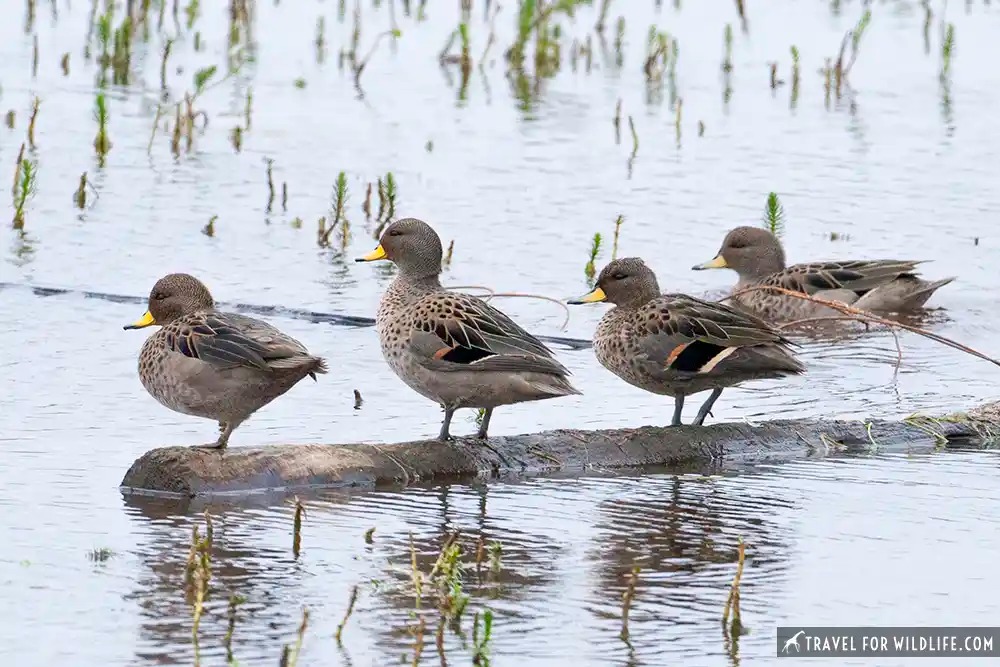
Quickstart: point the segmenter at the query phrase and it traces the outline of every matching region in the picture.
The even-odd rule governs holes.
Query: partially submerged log
[[[391,444],[315,445],[279,445],[235,448],[219,451],[181,447],[158,448],[146,453],[134,463],[123,479],[122,492],[193,496],[339,486],[395,484],[444,479],[651,466],[665,466],[677,470],[719,470],[763,462],[825,457],[832,454],[897,451],[928,451],[954,442],[989,439],[1000,425],[1000,404],[991,404],[970,413],[937,418],[916,417],[898,421],[779,420],[754,424],[738,422],[706,426],[658,427],[590,431],[567,429],[489,439],[485,442],[469,438],[447,443],[432,440]]]

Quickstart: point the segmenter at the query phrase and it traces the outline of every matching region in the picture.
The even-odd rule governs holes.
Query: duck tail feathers
[[[541,379],[536,379],[531,382],[531,386],[541,394],[551,397],[565,396],[570,395],[582,395],[582,392],[575,388],[566,377],[562,376],[551,375]]]
[[[324,358],[308,355],[301,355],[270,360],[267,365],[273,370],[296,370],[315,379],[318,374],[326,374],[328,371],[328,366]]]
[[[324,374],[328,373],[328,366],[324,358],[318,357],[309,357],[311,364],[308,374],[314,381],[317,381],[317,374]]]
[[[953,276],[935,281],[924,281],[920,288],[908,296],[904,303],[905,309],[916,309],[922,307],[931,296],[940,288],[954,281],[957,278]]]

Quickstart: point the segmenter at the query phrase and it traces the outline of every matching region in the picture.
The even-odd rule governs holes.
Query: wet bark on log
[[[925,418],[896,421],[775,420],[758,424],[724,423],[706,426],[658,427],[590,431],[567,429],[520,435],[493,437],[485,442],[468,437],[447,443],[431,440],[390,444],[290,445],[240,447],[219,451],[181,447],[157,448],[146,453],[134,463],[122,481],[122,492],[178,495],[187,497],[256,491],[339,486],[395,484],[475,476],[479,477],[651,466],[663,466],[676,470],[719,470],[758,463],[822,457],[834,454],[895,451],[929,451],[955,440],[984,439],[1000,424],[995,403],[970,413],[938,419]]]

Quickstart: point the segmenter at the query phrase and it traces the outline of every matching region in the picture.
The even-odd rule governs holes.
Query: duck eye
[[[156,300],[162,300],[166,298],[165,294],[161,292],[155,292],[153,295],[153,299]]]
[[[617,280],[624,280],[627,276],[627,275],[621,272],[617,272],[612,275],[612,279]]]
[[[401,231],[397,229],[393,229],[388,232],[389,237],[390,236],[398,236],[402,235],[402,231]]]

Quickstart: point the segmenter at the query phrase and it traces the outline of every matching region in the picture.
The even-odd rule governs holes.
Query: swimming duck
[[[399,272],[382,297],[376,317],[376,328],[385,360],[400,379],[421,395],[440,404],[445,414],[438,438],[450,440],[450,425],[455,409],[478,408],[486,409],[476,437],[486,438],[493,410],[499,406],[581,393],[568,381],[569,372],[545,345],[498,310],[479,298],[446,290],[440,283],[442,245],[439,236],[427,223],[414,218],[405,218],[392,223],[385,229],[375,250],[355,261],[388,260],[394,262]]]
[[[593,291],[568,303],[575,304],[608,301],[616,306],[602,317],[593,339],[595,353],[600,363],[628,383],[651,392],[674,397],[675,407],[671,425],[680,425],[685,396],[709,389],[713,390],[691,423],[701,426],[723,389],[749,380],[776,378],[805,371],[789,349],[789,342],[763,320],[724,304],[708,302],[682,294],[661,294],[655,274],[639,257],[615,259],[601,271]]]
[[[305,377],[327,372],[325,360],[310,354],[302,344],[265,322],[242,315],[217,311],[209,290],[197,279],[187,274],[175,273],[159,279],[150,292],[147,312],[136,322],[123,328],[136,329],[157,325],[162,327],[146,340],[139,355],[139,376],[144,387],[161,404],[175,411],[218,421],[220,434],[216,442],[199,447],[224,449],[235,428],[262,407],[284,393]]]
[[[951,277],[936,281],[927,281],[916,276],[915,267],[921,262],[909,260],[855,260],[806,263],[786,267],[784,252],[780,242],[769,230],[742,225],[730,231],[726,236],[716,257],[710,261],[694,266],[694,270],[728,268],[736,271],[739,277],[733,293],[755,286],[774,286],[833,301],[841,302],[863,310],[891,312],[908,312],[920,309],[936,290],[955,279]],[[827,307],[788,295],[764,290],[754,290],[732,297],[739,306],[773,321],[784,321],[838,314]]]

